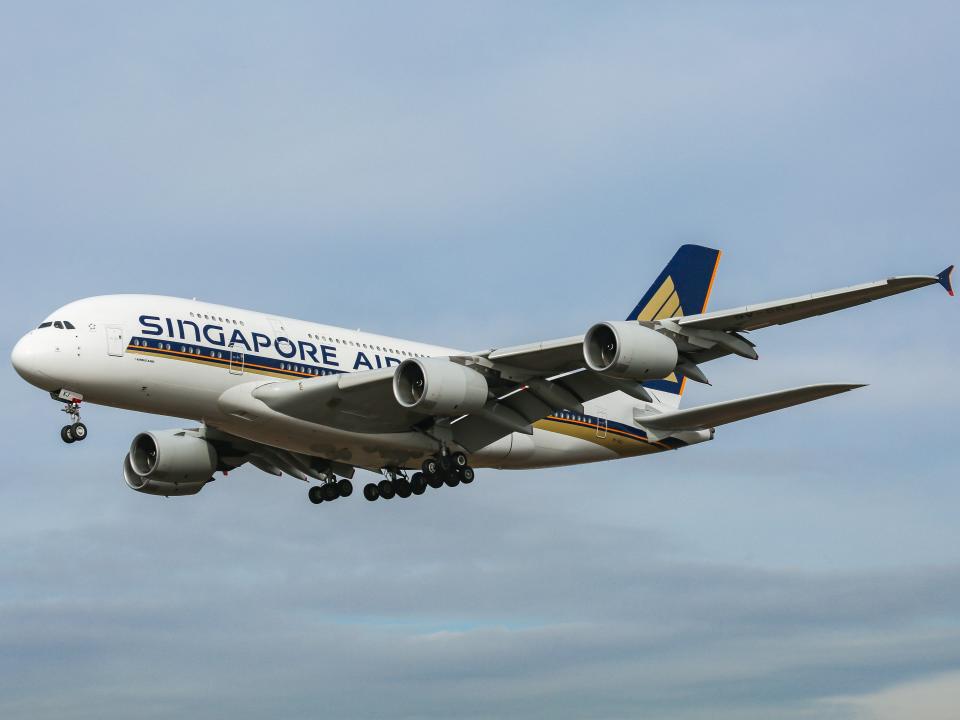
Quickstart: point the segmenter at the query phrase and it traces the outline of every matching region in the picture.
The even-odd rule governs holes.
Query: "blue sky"
[[[0,293],[4,348],[53,309],[75,298],[109,292],[150,292],[186,296],[468,348],[566,336],[627,313],[679,243],[698,242],[724,249],[711,305],[722,308],[902,274],[933,273],[958,260],[960,11],[951,3],[411,4],[23,3],[0,7],[0,225],[6,273]],[[844,313],[756,333],[761,361],[726,358],[707,367],[714,386],[691,388],[684,403],[704,403],[813,381],[868,382],[861,391],[721,429],[715,442],[678,453],[603,465],[521,473],[484,471],[475,485],[402,502],[310,506],[301,483],[243,469],[192,498],[164,500],[132,493],[121,483],[120,462],[134,433],[177,426],[176,420],[87,407],[91,438],[80,447],[60,444],[57,406],[5,367],[0,432],[7,462],[0,497],[0,714],[9,718],[234,717],[328,717],[791,718],[947,718],[960,687],[960,533],[956,518],[957,304],[933,287]]]

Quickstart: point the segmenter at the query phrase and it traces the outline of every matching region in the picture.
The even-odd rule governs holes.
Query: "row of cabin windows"
[[[326,369],[281,362],[280,369],[286,371],[292,371],[312,375],[330,375],[335,374],[335,371]],[[199,356],[204,354],[202,349],[196,346],[180,345],[179,349],[181,353],[195,355]],[[155,347],[162,350],[174,350],[177,345],[166,342],[156,341]],[[214,350],[207,350],[207,355],[213,358],[223,359],[224,355],[222,351]],[[150,342],[146,340],[142,340],[135,338],[132,342],[133,346],[151,347]]]
[[[336,371],[319,368],[288,363],[280,363],[280,369],[287,371],[298,372],[304,374],[320,376],[336,374]]]
[[[425,357],[425,355],[377,345],[356,342],[339,338],[330,337],[308,333],[307,336],[312,339],[325,342],[332,342],[354,346],[359,348],[392,353],[396,355],[400,355],[412,357]]]
[[[337,338],[324,336],[308,333],[308,337],[312,339],[327,342],[336,342],[342,344],[346,344],[360,348],[373,350],[383,352],[389,352],[398,355],[413,357],[426,357],[423,354],[411,352],[364,343],[358,343],[353,341]],[[220,323],[245,326],[244,321],[227,318],[191,311],[190,316],[195,318],[222,322]]]
[[[38,329],[42,329],[47,328],[52,326],[56,329],[67,329],[74,330],[75,326],[71,322],[67,321],[49,321],[41,323],[38,327]]]
[[[234,319],[227,318],[200,313],[199,312],[195,313],[191,311],[190,316],[198,319],[202,319],[214,321],[218,321],[225,324],[230,324],[243,326],[245,325],[244,321],[238,321]]]

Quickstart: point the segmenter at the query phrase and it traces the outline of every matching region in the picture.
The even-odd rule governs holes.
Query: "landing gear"
[[[467,456],[461,452],[455,452],[451,454],[444,453],[439,457],[432,457],[425,460],[422,465],[424,479],[429,486],[435,489],[439,489],[445,484],[450,487],[454,487],[461,483],[468,484],[474,480],[475,476],[473,469],[469,466]]]
[[[423,495],[428,486],[437,490],[445,485],[455,487],[461,483],[468,484],[474,480],[474,471],[468,464],[467,456],[460,452],[451,454],[445,453],[440,456],[432,456],[422,462],[422,472],[415,472],[408,478],[405,471],[387,468],[383,472],[388,476],[378,483],[368,483],[363,490],[364,497],[369,501],[374,501],[380,498],[389,499],[394,497],[407,498],[413,495]]]
[[[345,478],[338,480],[334,478],[320,485],[312,486],[308,491],[308,497],[311,502],[315,504],[319,504],[325,501],[329,502],[342,497],[347,497],[351,495],[353,491],[353,486],[351,482]]]
[[[61,410],[69,415],[71,423],[61,428],[60,435],[62,440],[66,443],[78,442],[86,439],[88,434],[87,427],[80,420],[80,405],[79,401],[67,401]]]

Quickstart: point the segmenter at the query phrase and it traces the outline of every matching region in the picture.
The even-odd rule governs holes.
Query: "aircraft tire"
[[[353,486],[350,480],[345,478],[341,478],[336,484],[338,490],[339,496],[344,498],[348,497],[352,494],[353,490]]]
[[[373,483],[369,483],[364,486],[363,493],[364,497],[369,501],[373,501],[377,500],[380,494],[379,490],[377,485]]]
[[[468,458],[464,453],[460,452],[455,452],[450,456],[454,467],[458,469],[462,469],[468,466]]]
[[[461,468],[459,472],[460,478],[464,484],[468,484],[472,482],[475,478],[475,474],[473,469],[468,465]]]
[[[413,494],[418,496],[423,494],[427,487],[427,479],[422,473],[418,472],[412,475],[410,480],[411,490]]]
[[[429,479],[433,478],[438,476],[440,469],[439,463],[437,461],[433,456],[423,461],[421,468],[424,475]]]
[[[444,483],[449,487],[455,487],[460,484],[461,479],[458,473],[454,472],[445,475],[444,479]]]
[[[388,500],[393,498],[396,493],[394,485],[390,480],[384,479],[378,483],[377,487],[379,492],[380,497]]]
[[[85,440],[88,434],[87,427],[82,423],[79,422],[73,425],[72,430],[75,441],[80,441]]]
[[[323,500],[322,488],[319,486],[311,486],[308,491],[308,497],[311,503],[316,504],[320,504]]]
[[[405,478],[401,477],[396,480],[393,483],[397,496],[401,498],[408,498],[411,494],[412,490],[410,482]]]
[[[71,443],[75,442],[75,438],[73,433],[73,429],[71,425],[63,426],[60,432],[61,439],[66,443]]]

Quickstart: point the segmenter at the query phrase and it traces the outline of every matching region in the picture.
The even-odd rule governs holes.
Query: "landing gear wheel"
[[[333,501],[339,497],[339,493],[337,483],[333,482],[329,482],[320,486],[321,496],[325,501]]]
[[[60,432],[61,439],[66,443],[73,443],[76,439],[73,432],[73,425],[67,425],[63,426]]]
[[[423,461],[421,468],[423,473],[427,478],[429,480],[436,477],[439,474],[440,468],[439,464],[435,458],[431,457]]]
[[[341,497],[348,497],[352,494],[353,490],[353,486],[349,479],[343,478],[336,483],[340,498]]]
[[[423,494],[427,487],[427,480],[422,473],[417,472],[412,475],[410,480],[411,490],[413,494],[418,496]]]
[[[447,473],[454,469],[455,465],[450,455],[441,455],[439,460],[439,464],[441,471]]]
[[[87,436],[88,432],[86,426],[82,423],[79,422],[73,425],[72,430],[75,441],[80,441],[84,440]]]
[[[377,485],[373,483],[368,483],[370,484],[365,485],[363,490],[363,494],[366,499],[371,502],[377,500],[380,495],[379,490]]]
[[[459,473],[461,481],[465,484],[469,484],[474,480],[475,476],[474,470],[470,466],[466,466],[460,469]]]
[[[388,500],[394,497],[396,491],[394,485],[390,480],[384,479],[378,483],[377,487],[379,491],[380,496]]]
[[[460,469],[464,468],[468,466],[468,458],[464,453],[460,452],[455,452],[450,456],[452,463],[455,468]]]
[[[314,504],[319,504],[323,501],[322,488],[321,486],[311,486],[308,491],[308,497],[310,501]]]
[[[439,474],[432,476],[426,476],[426,481],[429,486],[434,489],[438,489],[442,487],[444,483],[443,477]]]
[[[412,490],[410,482],[406,478],[400,477],[393,482],[397,496],[401,498],[408,498],[411,494]]]
[[[447,486],[452,487],[459,485],[461,480],[458,474],[456,472],[447,474],[444,478],[444,481]]]

